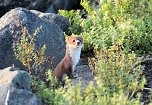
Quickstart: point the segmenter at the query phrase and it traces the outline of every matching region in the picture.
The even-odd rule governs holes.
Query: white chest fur
[[[74,48],[70,46],[69,48],[70,54],[71,59],[72,57],[72,68],[74,72],[75,67],[78,63],[80,59],[81,50],[82,46],[77,47],[79,48]]]

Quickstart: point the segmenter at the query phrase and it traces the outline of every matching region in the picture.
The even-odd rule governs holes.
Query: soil
[[[73,85],[76,86],[80,83],[78,82],[81,81],[81,88],[83,92],[87,86],[88,86],[90,82],[94,82],[95,83],[93,75],[89,67],[87,66],[89,65],[80,65],[76,67],[76,72],[75,73],[77,74],[77,78],[73,79],[72,80]]]

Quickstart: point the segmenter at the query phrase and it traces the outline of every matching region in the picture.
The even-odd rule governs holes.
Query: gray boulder
[[[30,9],[38,10],[44,12],[47,10],[52,3],[53,0],[44,0],[46,1],[42,0],[0,0],[0,17],[10,10],[11,9],[18,7],[22,7]]]
[[[16,0],[0,0],[0,17],[10,10],[10,9],[20,6],[18,7],[22,7],[23,5],[23,7],[30,4],[30,0],[18,0],[20,1]]]
[[[82,9],[82,5],[81,7],[80,2],[82,0],[53,0],[53,1],[50,7],[47,11],[47,12],[52,13],[57,13],[59,9],[60,10],[67,10],[78,9]]]
[[[0,3],[0,7],[4,6],[3,7],[9,6],[8,7],[10,6],[17,5],[21,4],[20,5],[26,4],[30,2],[30,0],[22,0],[18,1],[14,0],[1,0]]]
[[[52,13],[43,13],[35,10],[31,10],[31,12],[32,12],[41,18],[45,19],[46,20],[51,22],[55,22],[63,31],[67,33],[68,32],[68,28],[70,24],[67,18],[62,16],[58,14]]]
[[[6,68],[2,70],[0,70],[0,79],[1,77],[0,82],[0,105],[41,105],[41,102],[37,96],[30,91],[31,90],[30,87],[31,89],[30,83],[31,85],[30,81],[30,77],[28,73],[24,71],[18,70],[16,68],[12,67],[7,67],[9,68]]]
[[[51,58],[53,58],[54,56],[53,63],[53,68],[57,65],[64,56],[65,54],[65,43],[64,34],[63,32],[55,22],[46,20],[39,17],[35,14],[29,10],[24,8],[17,8],[10,11],[0,18],[0,67],[1,69],[12,65],[13,64],[16,66],[14,67],[23,68],[22,64],[18,61],[14,55],[14,53],[13,48],[20,39],[22,35],[21,28],[18,22],[19,20],[21,25],[21,26],[26,27],[27,30],[29,34],[33,35],[34,31],[39,27],[42,26],[42,28],[38,34],[37,33],[37,38],[35,43],[37,48],[39,48],[43,46],[44,45],[46,45],[46,50],[45,54]]]

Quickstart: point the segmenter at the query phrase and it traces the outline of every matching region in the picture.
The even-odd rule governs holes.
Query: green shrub
[[[29,73],[33,75],[41,77],[46,76],[44,75],[45,73],[45,62],[49,62],[47,56],[45,56],[45,52],[46,46],[44,45],[43,47],[39,48],[36,47],[35,44],[36,39],[37,35],[41,29],[42,27],[43,26],[38,27],[33,34],[34,35],[30,35],[27,30],[26,27],[22,27],[21,25],[22,33],[23,33],[21,38],[20,41],[19,41],[14,49],[15,55],[18,60],[24,65]]]
[[[125,93],[122,92],[124,91],[120,91],[113,94],[109,94],[109,92],[105,86],[103,84],[100,78],[96,78],[96,83],[98,84],[94,85],[95,84],[91,83],[86,87],[85,91],[82,91],[81,88],[81,84],[80,84],[76,86],[72,85],[72,84],[68,79],[68,82],[66,88],[58,88],[54,90],[51,90],[53,89],[47,87],[42,81],[33,81],[33,85],[36,86],[32,88],[34,88],[38,91],[36,91],[37,94],[41,99],[43,103],[43,104],[48,105],[114,105],[118,104],[123,105],[139,105],[140,103],[140,94],[137,95],[137,97],[130,100]]]
[[[80,26],[81,20],[82,22],[81,14],[80,10],[76,11],[73,10],[69,11],[60,10],[59,13],[68,18],[68,19],[70,23],[69,31],[74,34],[78,34],[79,35],[82,31],[82,27]]]
[[[151,12],[151,8],[152,2],[149,0],[123,0],[125,1],[119,0],[115,0],[115,2],[111,2],[111,0],[104,0],[100,1],[100,8],[98,9],[92,9],[94,8],[89,6],[89,1],[87,0],[82,0],[81,3],[84,8],[88,13],[86,18],[82,18],[82,14],[81,13],[77,14],[71,13],[71,11],[66,11],[66,15],[65,13],[64,15],[62,10],[62,15],[67,16],[72,24],[70,28],[72,29],[70,30],[76,30],[80,29],[81,26],[81,34],[84,38],[85,48],[85,50],[93,49],[97,49],[108,48],[114,43],[118,45],[123,45],[127,51],[134,51],[138,54],[142,54],[146,52],[146,53],[151,54],[152,50],[151,46],[152,42],[150,39],[152,39],[152,31],[151,27],[152,23],[151,17],[152,13]],[[78,17],[81,21],[78,21],[77,22]],[[76,31],[71,32],[75,34]],[[68,17],[72,16],[72,19]],[[77,13],[77,11],[74,12]]]
[[[53,89],[55,88],[49,87],[42,81],[38,79],[33,79],[32,84],[32,88],[33,92],[34,92],[39,96],[42,101],[43,105],[61,105],[62,101],[64,101],[63,94],[62,96],[62,91],[61,90],[64,90],[60,88],[60,89],[59,88],[57,93],[56,91],[58,90]]]
[[[100,78],[103,84],[109,92],[109,94],[118,93],[116,92],[122,91],[128,94],[132,92],[134,94],[135,92],[143,89],[146,82],[144,78],[141,77],[142,71],[140,67],[134,68],[134,65],[138,62],[140,61],[138,57],[136,57],[135,53],[126,53],[123,49],[122,51],[122,47],[115,45],[114,44],[111,48],[103,50],[97,52],[95,58],[90,59],[90,66],[95,75]],[[142,78],[142,79],[139,84],[139,78]]]
[[[71,100],[78,100],[78,104],[88,104],[113,105],[117,104],[126,105],[136,105],[140,104],[140,99],[134,97],[138,90],[142,90],[146,82],[144,78],[140,77],[141,73],[142,72],[140,68],[134,68],[133,65],[141,60],[136,55],[146,53],[151,54],[152,50],[152,47],[150,46],[152,43],[150,39],[152,39],[151,26],[152,22],[150,18],[152,14],[151,13],[151,6],[152,2],[147,0],[116,0],[112,3],[111,0],[101,0],[99,9],[94,9],[93,6],[90,6],[89,0],[81,0],[82,5],[87,12],[86,18],[83,18],[82,11],[79,14],[75,15],[72,14],[72,20],[77,20],[77,17],[81,18],[81,22],[77,21],[76,23],[69,19],[70,22],[73,23],[70,28],[73,30],[79,30],[75,27],[81,27],[80,35],[82,35],[84,40],[84,51],[89,51],[94,48],[95,58],[90,59],[92,71],[98,78],[98,79],[102,85],[101,88],[99,83],[96,88],[93,85],[93,89],[89,90],[92,91],[85,97],[81,92],[76,92],[74,96],[68,95],[70,103],[71,104],[77,103],[77,101],[72,102]],[[71,14],[70,12],[66,11],[66,14],[61,14],[69,18]],[[79,100],[75,96],[79,93]],[[143,78],[139,82],[139,78]],[[86,101],[86,97],[90,100]],[[96,92],[95,94],[95,90],[99,90]],[[72,33],[77,34],[72,31]],[[69,94],[73,92],[70,91]],[[101,94],[98,96],[97,94]]]
[[[30,74],[32,78],[32,91],[36,93],[41,99],[43,103],[43,104],[50,105],[54,104],[56,105],[58,102],[58,100],[62,99],[62,94],[56,94],[55,89],[61,87],[56,78],[53,77],[52,72],[51,70],[46,70],[45,65],[46,62],[51,62],[45,54],[46,47],[45,45],[40,48],[37,48],[35,45],[37,35],[40,31],[42,27],[43,26],[38,27],[32,35],[28,33],[27,29],[20,24],[20,21],[18,21],[21,28],[22,32],[23,33],[19,42],[17,43],[16,44],[13,50],[14,50],[16,58],[22,63]]]
[[[55,101],[58,102],[54,104],[57,105],[114,105],[118,104],[123,105],[139,105],[140,103],[140,94],[137,95],[137,97],[131,100],[129,100],[126,94],[121,91],[118,92],[110,95],[109,92],[105,86],[103,84],[100,78],[96,78],[96,83],[98,84],[94,85],[95,84],[91,83],[86,87],[85,91],[82,91],[81,88],[81,84],[76,85],[78,86],[73,86],[71,82],[68,79],[67,88],[62,88],[56,89],[55,93],[56,93],[57,96],[60,95],[60,98],[57,99],[60,99]]]

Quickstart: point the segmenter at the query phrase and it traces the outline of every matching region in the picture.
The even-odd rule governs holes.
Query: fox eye
[[[75,40],[72,41],[75,42]]]

